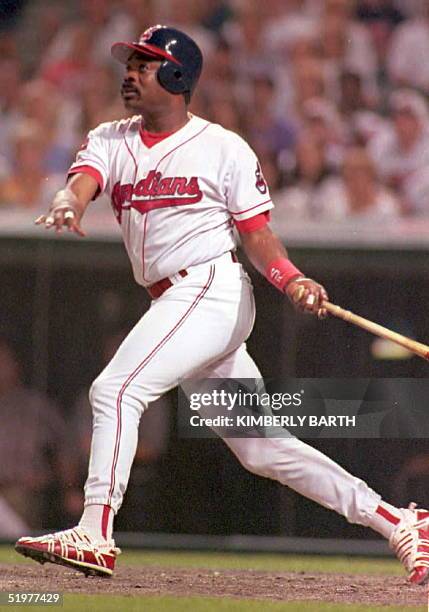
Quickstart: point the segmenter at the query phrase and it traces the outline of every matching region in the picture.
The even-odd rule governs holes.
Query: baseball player
[[[129,119],[102,124],[91,132],[70,170],[66,188],[58,192],[47,213],[35,222],[59,232],[66,230],[84,236],[80,221],[89,203],[101,193],[109,193],[137,282],[146,288],[152,299],[151,306],[125,339],[112,360],[94,382],[89,393],[93,412],[93,435],[83,514],[77,527],[37,538],[25,537],[18,540],[15,550],[42,563],[49,561],[75,568],[87,574],[112,575],[118,551],[112,538],[113,518],[121,506],[136,449],[139,418],[153,401],[188,378],[260,378],[260,373],[244,345],[253,327],[255,311],[251,282],[235,256],[237,229],[243,249],[256,269],[303,311],[323,318],[326,291],[320,284],[304,276],[292,263],[280,241],[269,228],[269,212],[274,207],[256,155],[239,136],[188,112],[188,105],[202,69],[202,55],[195,42],[180,30],[157,25],[144,32],[137,42],[115,44],[112,48],[113,57],[124,64],[125,74],[121,92],[125,107],[137,114]],[[429,579],[429,512],[414,508],[398,509],[381,500],[379,495],[325,456],[295,437],[269,438],[225,438],[226,444],[248,470],[278,481],[346,517],[347,521],[368,526],[385,536],[409,572],[409,581],[422,584]]]

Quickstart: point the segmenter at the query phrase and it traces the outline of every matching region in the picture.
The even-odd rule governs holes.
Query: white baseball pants
[[[234,263],[228,253],[210,262],[189,268],[187,275],[155,301],[123,342],[113,359],[93,383],[89,394],[94,416],[89,474],[85,487],[85,504],[108,504],[117,512],[122,503],[137,445],[138,427],[141,415],[153,401],[188,378],[261,378],[259,371],[249,355],[244,344],[253,327],[255,311],[251,282],[239,263]],[[381,498],[362,481],[352,476],[323,454],[296,438],[262,438],[226,438],[225,442],[243,465],[252,472],[279,481],[307,497],[343,515],[351,522],[367,525]]]

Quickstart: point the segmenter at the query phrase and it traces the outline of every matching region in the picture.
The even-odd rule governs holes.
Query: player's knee
[[[100,404],[104,404],[106,397],[112,393],[112,389],[110,389],[110,394],[108,391],[109,387],[112,387],[108,383],[106,379],[100,375],[93,382],[90,388],[89,393],[89,399],[91,404],[93,408]]]
[[[145,394],[130,385],[126,385],[115,377],[102,373],[95,379],[90,388],[89,395],[89,399],[94,411],[97,412],[101,411],[105,412],[116,411],[119,403],[122,409],[135,410],[140,416],[146,407]]]
[[[89,399],[94,411],[103,411],[108,412],[111,410],[116,410],[118,398],[122,398],[123,392],[122,385],[114,378],[103,373],[101,373],[93,382],[90,388],[89,395]]]
[[[266,453],[262,453],[260,454],[248,455],[240,456],[239,459],[244,468],[253,473],[257,475],[267,477],[271,477],[272,473],[272,458],[266,455]]]

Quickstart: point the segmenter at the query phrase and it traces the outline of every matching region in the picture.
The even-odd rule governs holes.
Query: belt
[[[165,291],[176,283],[170,279],[174,277],[167,277],[145,288],[152,299],[156,299],[162,296]],[[183,278],[188,275],[188,271],[185,269],[179,271],[175,277],[178,275]],[[238,259],[234,251],[230,251],[231,258],[234,263],[238,263]]]

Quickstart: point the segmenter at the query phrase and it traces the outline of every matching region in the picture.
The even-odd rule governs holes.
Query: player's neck
[[[152,133],[172,133],[180,129],[189,122],[190,116],[186,108],[178,110],[165,112],[161,111],[149,112],[143,112],[142,126],[145,131]]]

